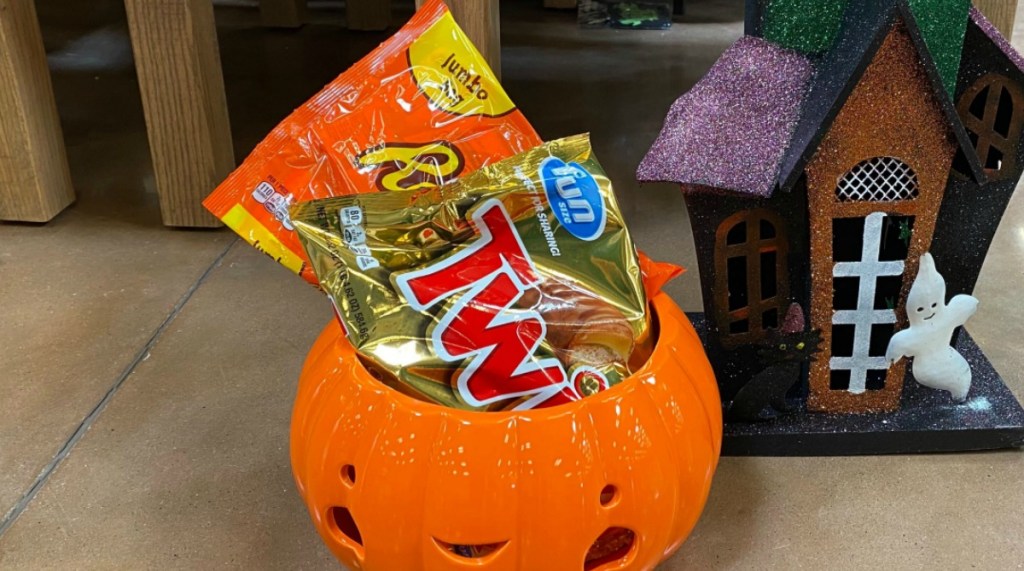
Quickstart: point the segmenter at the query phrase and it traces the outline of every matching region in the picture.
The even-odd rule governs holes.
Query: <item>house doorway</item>
[[[868,390],[884,390],[889,367],[885,355],[889,340],[895,332],[897,320],[895,310],[899,302],[914,216],[891,216],[883,212],[874,212],[865,217],[833,219],[833,296],[832,335],[829,384],[831,390],[846,390],[854,394],[861,394]]]
[[[817,362],[812,365],[812,386],[817,386],[819,395],[832,402],[843,401],[847,410],[878,408],[897,402],[902,388],[903,367],[889,367],[885,354],[890,339],[896,331],[907,289],[907,261],[921,255],[914,246],[915,222],[920,222],[920,182],[914,170],[899,158],[883,156],[862,161],[837,180],[826,208],[811,211],[812,225],[818,232],[827,232],[830,237],[812,256],[812,290],[831,293],[831,299],[823,300],[811,321],[823,331],[826,342]]]

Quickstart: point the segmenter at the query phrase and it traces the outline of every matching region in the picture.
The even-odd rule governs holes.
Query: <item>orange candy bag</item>
[[[203,202],[205,207],[255,247],[314,284],[318,283],[288,216],[290,204],[328,197],[384,190],[415,190],[438,186],[481,167],[539,145],[541,140],[501,87],[490,68],[453,19],[442,0],[429,0],[397,33],[341,75],[279,124],[235,171]]]

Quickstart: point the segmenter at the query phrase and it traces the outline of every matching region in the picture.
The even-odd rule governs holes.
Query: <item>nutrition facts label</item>
[[[356,255],[356,262],[361,271],[379,267],[379,262],[374,258],[366,244],[366,233],[362,225],[363,221],[363,210],[358,206],[342,207],[339,212],[339,219],[342,226],[342,238],[347,248]]]
[[[263,181],[252,192],[253,198],[259,203],[289,230],[294,230],[289,215],[288,211],[292,201],[292,195],[286,196],[276,191],[270,183]]]

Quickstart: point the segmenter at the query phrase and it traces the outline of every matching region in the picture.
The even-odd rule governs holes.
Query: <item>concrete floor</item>
[[[88,11],[70,12],[62,0],[38,0],[79,201],[46,226],[0,224],[0,515],[0,569],[227,568],[264,569],[337,569],[317,537],[292,483],[288,460],[288,423],[296,379],[306,350],[331,312],[318,293],[225,231],[186,231],[161,228],[123,12],[119,0],[96,1]],[[1024,454],[1006,453],[860,458],[723,458],[705,515],[688,542],[663,569],[791,569],[795,568],[1006,569],[1024,563]],[[687,217],[678,190],[667,184],[638,188],[631,173],[658,130],[669,103],[702,75],[723,49],[742,33],[740,0],[693,0],[691,14],[669,32],[579,31],[569,15],[506,1],[503,7],[504,75],[506,88],[546,139],[591,130],[597,152],[612,176],[638,243],[651,254],[692,268],[669,290],[685,309],[699,309],[698,279]],[[229,100],[239,158],[284,114],[385,36],[346,32],[331,3],[315,4],[314,23],[297,32],[262,30],[252,7],[237,1],[217,13]],[[1024,336],[1024,304],[1019,303],[1019,274],[1024,255],[1024,195],[1017,195],[1005,217],[976,293],[983,302],[970,330],[1018,395],[1024,394],[1020,341]]]

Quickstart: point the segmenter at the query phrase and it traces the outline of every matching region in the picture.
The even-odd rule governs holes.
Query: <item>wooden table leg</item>
[[[488,62],[496,76],[500,78],[500,67],[501,57],[499,0],[445,0],[449,7],[456,21]],[[421,5],[424,0],[416,0],[417,8]]]
[[[391,17],[391,0],[346,0],[346,18],[349,29],[364,31],[373,31],[384,30],[390,25]]]
[[[1015,18],[1018,7],[1018,0],[975,0],[974,4],[1000,31],[1007,39],[1012,39]]]
[[[446,0],[455,19],[488,62],[496,76],[500,78],[501,57],[499,0]]]
[[[0,220],[39,222],[47,222],[75,200],[42,39],[33,2],[22,0],[0,0]]]
[[[307,21],[307,0],[259,0],[259,4],[262,24],[267,27],[290,28],[299,28]]]
[[[164,224],[170,226],[217,227],[220,223],[201,206],[201,202],[234,167],[232,141],[211,0],[125,0],[133,47]]]

